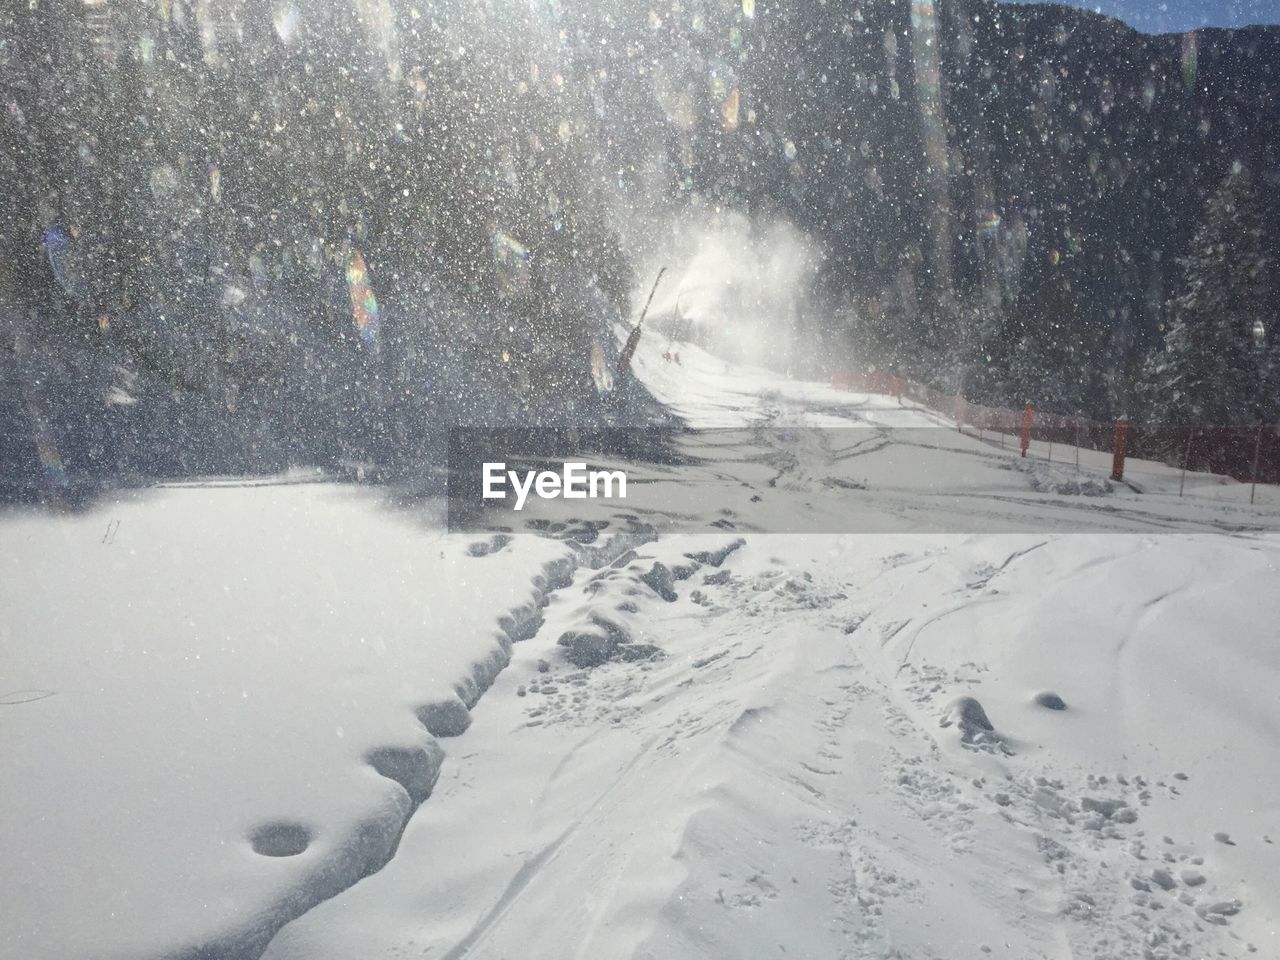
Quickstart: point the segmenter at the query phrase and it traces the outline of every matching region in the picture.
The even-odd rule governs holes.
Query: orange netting
[[[1183,467],[1191,471],[1205,471],[1229,476],[1244,482],[1280,483],[1280,427],[1260,425],[1163,425],[1124,421],[1124,445],[1127,455]],[[944,392],[881,370],[861,372],[842,371],[831,376],[834,388],[896,397],[900,404],[913,403],[955,423],[956,428],[982,437],[990,432],[993,440],[1019,447],[1029,410],[988,406],[969,402],[962,395]],[[1030,405],[1028,440],[1040,443],[1115,453],[1119,424],[1040,410]]]

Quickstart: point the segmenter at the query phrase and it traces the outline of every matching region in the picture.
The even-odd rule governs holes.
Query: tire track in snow
[[[898,674],[907,666],[916,642],[924,630],[951,615],[990,602],[989,599],[967,597],[964,601],[925,620],[914,632],[908,641],[897,670]],[[974,591],[984,589],[1014,562],[1047,545],[1050,541],[1043,541],[1009,554],[1001,564],[983,577],[966,585],[963,589],[967,591]],[[886,644],[899,631],[895,632],[885,639]]]
[[[619,773],[617,779],[594,801],[581,818],[576,820],[555,839],[522,865],[493,906],[478,922],[469,933],[443,956],[441,960],[461,960],[475,948],[483,946],[488,936],[510,911],[534,882],[542,870],[552,863],[564,845],[589,821],[590,817],[620,789],[640,762],[647,758],[655,738],[649,737]]]

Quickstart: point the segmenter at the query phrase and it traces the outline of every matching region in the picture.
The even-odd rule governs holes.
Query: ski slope
[[[1181,499],[1175,470],[1130,462],[1136,488],[1108,483],[1101,464],[1051,464],[939,427],[929,412],[724,364],[686,345],[676,366],[646,337],[634,362],[640,379],[689,426],[694,465],[629,464],[639,482],[623,516],[601,529],[564,517],[540,535],[445,534],[440,503],[296,476],[277,483],[209,482],[152,489],[73,517],[13,513],[0,519],[2,675],[0,759],[12,788],[1,794],[0,956],[43,957],[495,958],[524,957],[1100,958],[1280,955],[1280,767],[1280,592],[1276,588],[1280,502],[1270,489],[1250,508],[1247,487],[1198,476]]]

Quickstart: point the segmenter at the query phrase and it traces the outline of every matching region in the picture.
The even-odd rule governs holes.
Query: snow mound
[[[1034,696],[1033,701],[1036,705],[1049,710],[1058,711],[1066,711],[1067,705],[1060,695],[1054,692],[1046,690],[1038,693]]]
[[[998,750],[1007,754],[1011,752],[1004,737],[998,733],[988,717],[983,706],[976,698],[969,696],[960,696],[951,701],[947,706],[939,722],[939,726],[943,728],[955,727],[959,732],[962,745],[976,749],[994,751]]]
[[[977,736],[988,733],[993,733],[995,729],[980,702],[973,697],[963,696],[955,699],[948,705],[940,722],[940,726],[944,727],[956,726],[965,738],[971,740]]]

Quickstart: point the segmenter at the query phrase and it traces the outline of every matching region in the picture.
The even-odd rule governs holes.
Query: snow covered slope
[[[725,428],[720,446],[685,472],[635,464],[655,476],[605,529],[570,523],[537,536],[444,535],[434,503],[412,508],[325,483],[164,487],[74,518],[19,514],[0,519],[3,668],[0,753],[11,789],[0,794],[3,849],[0,955],[30,957],[256,956],[282,960],[365,957],[565,957],[1100,958],[1280,955],[1280,767],[1280,602],[1276,502],[1205,480],[1182,500],[1166,468],[1144,464],[1146,493],[1111,485],[1084,497],[1074,468],[1020,459],[893,402],[726,366],[688,347],[670,364],[646,341],[635,362],[648,387],[693,426]],[[814,531],[859,528],[889,533],[769,535],[782,511]],[[698,535],[675,509],[706,509]],[[851,449],[813,442],[837,426]],[[707,489],[701,501],[681,499],[691,476]]]
[[[643,548],[627,567],[581,577],[552,603],[544,630],[517,650],[444,772],[437,794],[412,823],[388,868],[283,930],[267,955],[273,958],[427,955],[457,957],[741,957],[745,956],[1010,958],[1236,956],[1275,948],[1277,796],[1275,696],[1280,653],[1257,628],[1275,615],[1273,550],[1242,549],[1221,538],[866,538],[768,537],[747,542],[718,567],[702,562],[666,601],[642,582],[654,565],[688,566],[689,541]],[[583,669],[560,662],[556,636],[600,615],[623,619],[636,638],[663,650],[656,660]],[[950,722],[962,696],[980,701],[994,730]],[[1257,599],[1236,605],[1236,590]]]
[[[446,765],[435,797],[410,824],[398,855],[384,871],[291,924],[271,944],[271,960],[419,955],[458,958],[664,957],[1163,958],[1276,952],[1280,772],[1270,761],[1280,740],[1277,545],[1274,537],[1159,533],[1166,528],[1212,529],[1225,506],[1163,498],[1138,512],[1089,516],[1097,535],[662,535],[604,571],[583,570],[550,600],[545,625],[516,651]],[[686,350],[679,368],[643,351],[636,365],[651,387],[694,425],[728,427],[776,420],[779,408],[806,422],[858,417],[895,426],[925,423],[928,415],[813,385],[782,384]],[[962,475],[985,446],[958,435],[927,477]],[[590,633],[622,639],[600,665],[575,656]],[[1021,509],[1075,510],[1074,498],[1023,491]],[[832,461],[817,456],[785,475],[801,487]],[[1006,500],[1027,475],[994,467],[984,483],[1003,481]],[[901,465],[919,453],[895,450]]]

